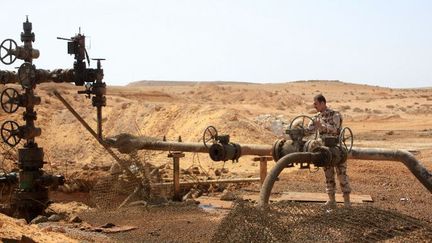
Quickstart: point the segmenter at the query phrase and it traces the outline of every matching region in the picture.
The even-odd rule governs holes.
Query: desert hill
[[[107,105],[103,110],[103,133],[105,137],[127,133],[177,141],[179,137],[188,142],[202,142],[202,133],[207,126],[214,125],[221,134],[229,134],[232,142],[254,144],[270,144],[283,135],[283,131],[294,117],[302,114],[311,115],[316,113],[312,105],[314,95],[321,93],[325,95],[331,108],[341,111],[344,118],[343,126],[349,126],[354,132],[354,146],[405,149],[415,152],[416,157],[432,172],[432,119],[432,88],[398,89],[348,83],[337,81],[302,81],[272,84],[217,82],[171,82],[143,81],[124,86],[107,86]],[[96,110],[91,105],[91,100],[76,93],[83,88],[67,84],[42,84],[37,87],[36,92],[42,99],[42,104],[36,107],[38,118],[34,124],[42,129],[42,135],[35,140],[44,150],[47,163],[44,167],[46,171],[64,174],[68,181],[81,180],[95,182],[107,175],[107,170],[114,161],[53,94],[52,90],[57,89],[93,129],[96,129]],[[374,200],[374,205],[385,209],[389,208],[432,223],[432,214],[430,208],[431,194],[414,177],[405,166],[397,162],[363,161],[349,161],[348,173],[351,179],[354,193],[371,195]],[[256,177],[259,173],[259,166],[249,156],[241,157],[239,163],[216,163],[211,161],[208,155],[186,153],[186,157],[182,158],[180,166],[185,169],[194,166],[208,173],[225,167],[233,177]],[[324,192],[323,174],[294,169],[287,172],[275,186],[276,191]],[[23,140],[20,145],[10,149],[5,143],[0,148],[3,157],[0,168],[7,173],[15,167],[17,149],[23,145]],[[165,151],[139,151],[138,156],[144,161],[156,165],[172,164]],[[14,120],[22,125],[22,107],[15,114],[8,114],[0,109],[0,121]],[[8,219],[18,232],[26,230],[25,225],[17,226],[13,219]],[[7,85],[1,88],[13,87],[20,90],[18,85]]]
[[[142,85],[119,87],[108,87],[107,105],[103,110],[103,127],[105,136],[112,136],[123,132],[162,138],[164,135],[170,140],[176,140],[180,135],[184,141],[199,142],[203,131],[208,125],[213,125],[222,133],[230,134],[233,142],[245,143],[270,144],[281,134],[275,134],[275,120],[287,123],[296,116],[302,114],[312,115],[315,113],[312,103],[313,96],[321,92],[327,97],[329,106],[342,112],[344,117],[344,125],[351,127],[359,140],[364,137],[370,140],[375,140],[368,133],[398,130],[421,134],[430,131],[432,123],[428,117],[432,109],[432,89],[395,89],[330,81],[310,81],[278,84],[257,84],[243,83],[234,85],[214,83],[182,83],[182,85],[167,85],[163,82],[159,84],[155,82],[150,86]],[[91,163],[95,160],[110,159],[97,153],[99,146],[89,134],[51,92],[55,87],[94,129],[96,125],[96,113],[89,100],[75,92],[81,88],[68,85],[42,84],[35,90],[42,99],[42,104],[36,107],[38,118],[36,125],[42,127],[42,136],[37,138],[39,145],[43,147],[53,162],[60,165],[70,161],[77,164]],[[422,137],[413,139],[407,138],[403,141],[388,141],[376,144],[381,147],[393,147],[397,148],[416,147],[415,141],[419,143],[418,147],[423,148]],[[14,114],[10,115],[0,111],[0,120],[14,120],[21,124],[21,108]],[[368,141],[356,140],[357,145]],[[376,140],[381,140],[382,136],[377,136]]]

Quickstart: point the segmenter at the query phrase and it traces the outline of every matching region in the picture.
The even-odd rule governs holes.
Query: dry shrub
[[[127,109],[130,105],[130,103],[124,103],[121,105],[121,109]]]
[[[345,111],[350,109],[352,108],[348,105],[344,105],[340,107],[339,110],[341,111]]]
[[[286,109],[286,107],[282,105],[279,106],[275,109],[279,110],[283,110],[282,111]]]
[[[394,109],[396,107],[393,105],[386,105],[386,107],[390,109]]]
[[[356,107],[352,110],[355,112],[364,112],[364,110],[360,108]]]
[[[372,112],[376,114],[381,114],[384,113],[380,110],[377,110],[375,108]]]

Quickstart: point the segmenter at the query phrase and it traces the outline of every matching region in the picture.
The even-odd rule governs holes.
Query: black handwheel
[[[2,91],[0,98],[1,102],[1,106],[3,110],[7,113],[14,113],[19,107],[19,95],[17,91],[15,89],[11,88],[8,88]]]
[[[7,121],[2,124],[0,132],[1,132],[1,136],[4,142],[10,146],[13,147],[17,145],[20,142],[21,138],[19,135],[19,126],[16,122],[12,121]]]
[[[11,49],[12,50],[17,48],[17,44],[14,40],[10,39],[7,39],[3,41],[0,46],[0,61],[5,64],[8,65],[12,64],[16,59],[17,57],[11,53]]]
[[[289,129],[292,129],[296,127],[301,128],[304,132],[304,134],[310,133],[308,127],[310,123],[314,124],[314,121],[312,117],[304,115],[299,115],[292,120],[289,126]],[[314,134],[315,135],[313,138],[313,139],[317,139],[318,135],[318,129],[315,129]],[[305,121],[309,121],[306,125]]]
[[[353,145],[353,135],[352,130],[348,127],[344,127],[341,131],[339,137],[339,143],[340,147],[343,147],[349,152],[347,153],[351,152]]]
[[[203,141],[204,145],[207,149],[211,146],[209,146],[209,142],[212,141],[212,144],[216,139],[218,134],[217,129],[213,126],[208,126],[205,130],[203,134]]]
[[[25,62],[19,67],[18,72],[18,78],[23,88],[27,88],[27,89],[31,88],[35,85],[34,81],[36,76],[36,71],[34,65],[30,64],[32,63]]]

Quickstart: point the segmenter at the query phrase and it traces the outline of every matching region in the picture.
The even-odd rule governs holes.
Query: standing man
[[[325,97],[321,94],[314,96],[314,106],[318,113],[314,118],[314,123],[310,125],[310,129],[318,130],[321,136],[322,135],[339,136],[341,129],[342,121],[342,117],[340,113],[331,109],[327,107]],[[335,168],[340,185],[341,189],[343,193],[344,202],[344,206],[348,207],[351,206],[350,199],[351,188],[349,183],[349,179],[347,173],[347,163],[345,160],[344,162],[334,166],[333,165],[325,166],[324,169],[326,180],[326,191],[330,199],[325,203],[326,206],[331,207],[336,207],[335,192],[336,192],[335,173]]]

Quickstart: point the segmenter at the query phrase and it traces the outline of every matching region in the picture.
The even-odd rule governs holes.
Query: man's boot
[[[335,193],[329,193],[328,196],[329,196],[329,200],[324,204],[326,207],[332,208],[336,208],[336,204]]]
[[[349,193],[345,193],[343,194],[344,202],[344,206],[347,207],[351,207],[350,196],[350,194]]]

